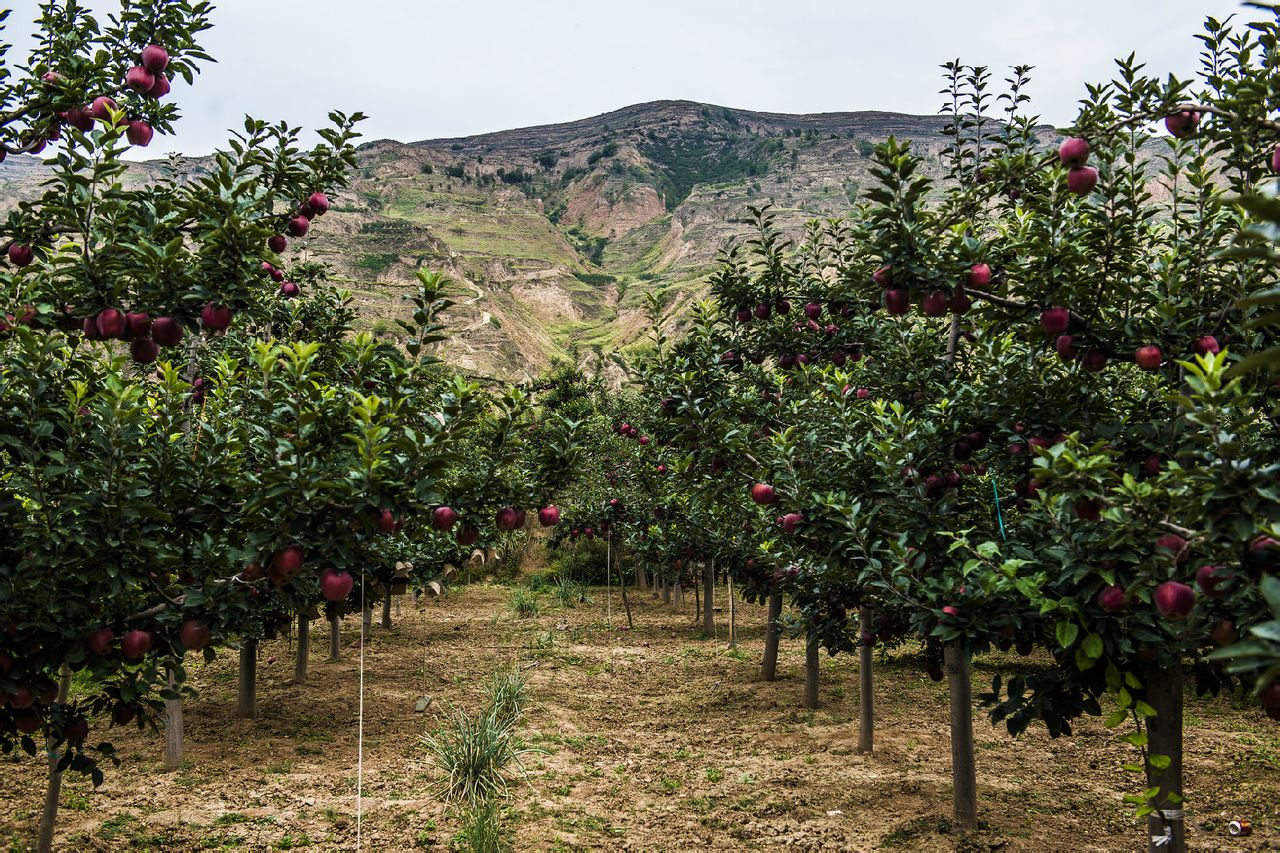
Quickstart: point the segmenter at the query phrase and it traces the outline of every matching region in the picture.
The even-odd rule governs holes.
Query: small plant
[[[518,587],[513,590],[510,605],[512,611],[518,618],[532,618],[539,615],[540,607],[537,594],[523,587]]]
[[[579,603],[590,603],[591,599],[586,593],[585,587],[566,576],[561,575],[558,580],[555,592],[557,600],[562,607],[572,608]]]
[[[513,726],[523,715],[527,700],[527,680],[524,674],[515,666],[505,671],[496,672],[485,687],[485,693],[489,701],[489,707],[496,719],[505,724],[509,723]]]
[[[447,802],[454,804],[464,803],[471,807],[494,798],[505,797],[512,779],[526,775],[520,758],[532,751],[524,747],[515,730],[517,718],[501,718],[493,706],[478,715],[472,716],[460,709],[456,710],[443,729],[433,736],[424,737],[422,741],[446,777],[440,784],[440,795]]]
[[[451,840],[453,849],[470,853],[498,853],[512,849],[502,836],[497,803],[493,801],[487,801],[470,808],[463,825]]]

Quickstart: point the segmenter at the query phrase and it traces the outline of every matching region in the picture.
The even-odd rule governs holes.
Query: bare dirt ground
[[[679,615],[642,593],[632,593],[636,629],[615,630],[624,621],[616,588],[609,628],[605,590],[593,590],[594,602],[564,608],[542,592],[540,616],[518,620],[511,612],[509,587],[472,583],[415,610],[409,598],[399,599],[400,617],[390,631],[375,627],[365,651],[365,720],[362,842],[370,850],[447,849],[459,820],[431,795],[436,772],[418,738],[434,730],[450,706],[478,707],[483,682],[497,669],[514,662],[527,669],[532,704],[522,728],[527,741],[544,752],[528,759],[529,783],[518,787],[502,818],[516,849],[699,850],[1141,850],[1146,837],[1121,797],[1140,788],[1137,777],[1120,768],[1136,756],[1097,720],[1082,721],[1075,736],[1054,741],[1038,730],[1014,740],[979,714],[976,724],[982,830],[967,836],[951,830],[946,689],[925,677],[917,657],[905,650],[883,661],[877,674],[877,752],[857,756],[856,660],[845,657],[822,660],[822,707],[812,712],[801,709],[803,648],[800,641],[784,641],[777,682],[759,680],[764,608],[739,606],[739,649],[700,636],[692,621],[692,600]],[[68,777],[63,793],[58,850],[326,850],[355,848],[358,618],[347,618],[343,661],[327,663],[327,635],[314,636],[309,685],[292,686],[292,651],[286,638],[261,644],[258,720],[235,720],[235,654],[191,666],[200,696],[186,706],[187,764],[174,773],[161,770],[162,737],[129,729],[110,733],[124,760],[96,792],[82,779]],[[1186,752],[1189,844],[1193,849],[1246,850],[1280,847],[1280,727],[1233,699],[1188,699]],[[42,761],[0,762],[0,842],[13,851],[28,848],[45,789]],[[998,668],[1035,665],[1003,654],[975,661],[975,690]],[[1225,824],[1246,815],[1254,821],[1252,838],[1231,839]],[[428,695],[433,701],[423,714],[414,705]]]

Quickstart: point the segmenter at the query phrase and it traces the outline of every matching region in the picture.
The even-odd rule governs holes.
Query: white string
[[[358,757],[357,784],[357,840],[356,851],[361,850],[362,826],[362,791],[363,757],[364,677],[364,648],[366,640],[365,629],[364,609],[368,606],[365,596],[365,582],[363,572],[361,578],[361,592],[362,612],[360,621],[361,629],[359,664]]]

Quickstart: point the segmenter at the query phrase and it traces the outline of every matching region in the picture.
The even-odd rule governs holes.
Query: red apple
[[[1154,371],[1159,369],[1162,361],[1162,351],[1158,346],[1152,345],[1141,347],[1135,351],[1135,361],[1141,369],[1148,371]]]
[[[181,322],[175,318],[166,316],[156,317],[152,322],[150,330],[153,340],[162,346],[176,346],[182,339],[184,332]]]
[[[142,66],[134,66],[129,69],[126,76],[126,86],[136,91],[144,94],[153,88],[156,83],[156,78],[153,72]]]
[[[798,526],[804,519],[803,513],[793,512],[785,514],[782,518],[782,528],[785,533],[790,534],[794,534]]]
[[[349,573],[331,568],[325,568],[320,575],[320,589],[323,599],[332,602],[339,602],[345,600],[352,591],[354,584],[354,579]]]
[[[1070,192],[1080,195],[1087,195],[1092,192],[1098,181],[1098,173],[1095,167],[1086,166],[1069,169],[1067,179],[1067,187]]]
[[[820,318],[822,310],[822,305],[811,302],[804,305],[803,312],[808,319],[815,321]]]
[[[190,619],[183,622],[180,631],[180,641],[184,648],[191,650],[200,650],[209,644],[211,637],[211,631],[208,625],[196,619]]]
[[[1239,637],[1238,631],[1236,630],[1233,622],[1229,620],[1223,619],[1212,628],[1209,635],[1216,645],[1221,646],[1229,645],[1235,642]]]
[[[145,68],[153,73],[158,74],[166,70],[169,62],[169,54],[165,48],[155,44],[150,44],[141,51],[140,60]]]
[[[282,253],[286,250],[288,243],[287,238],[281,234],[277,234],[269,237],[267,244],[269,249],[277,254]]]
[[[127,340],[139,337],[146,337],[150,335],[153,320],[147,312],[130,312],[125,315],[126,330],[125,335]]]
[[[1191,611],[1195,602],[1195,592],[1190,586],[1176,581],[1166,581],[1157,587],[1154,597],[1155,604],[1160,612],[1167,618],[1173,620],[1179,620],[1185,618]]]
[[[131,144],[140,147],[147,147],[152,140],[154,135],[154,130],[150,124],[143,120],[133,120],[128,123],[126,130],[126,137]]]
[[[438,507],[432,512],[432,522],[435,527],[440,530],[445,531],[452,529],[458,517],[457,511],[447,505]]]
[[[321,192],[314,192],[308,198],[306,202],[306,207],[313,216],[320,216],[325,214],[330,208],[330,202],[327,196]]]
[[[1077,168],[1083,166],[1090,154],[1090,145],[1086,139],[1078,137],[1068,139],[1061,143],[1058,153],[1059,158],[1062,163],[1070,168]]]
[[[1212,598],[1219,598],[1226,594],[1222,587],[1234,578],[1234,573],[1226,567],[1211,565],[1203,565],[1198,568],[1195,575],[1196,584],[1203,594]]]
[[[517,509],[511,506],[504,506],[498,510],[495,516],[495,524],[498,530],[508,532],[516,530],[519,526],[519,513]]]
[[[769,505],[774,503],[778,500],[775,490],[771,485],[763,483],[757,483],[751,486],[750,492],[753,502],[763,505]]]
[[[84,133],[90,132],[93,128],[94,119],[89,113],[87,109],[81,108],[74,108],[59,114],[60,119],[66,124],[75,128]]]
[[[379,532],[388,534],[394,532],[396,528],[396,521],[394,513],[388,509],[384,509],[379,512],[377,520],[377,525]]]
[[[151,633],[145,630],[135,629],[125,633],[121,641],[122,656],[127,660],[139,660],[151,649],[153,640]]]
[[[283,282],[277,291],[285,298],[294,298],[300,295],[300,288],[295,282]]]
[[[735,320],[741,324],[749,324],[754,316],[750,308],[745,308],[738,309],[735,314]]]
[[[879,268],[873,273],[872,278],[873,282],[879,286],[887,288],[891,284],[892,278],[892,264],[885,264]]]
[[[135,362],[142,364],[154,363],[157,359],[159,354],[159,346],[151,336],[134,338],[130,346],[130,353]]]
[[[301,545],[292,544],[276,551],[273,555],[271,563],[271,570],[276,574],[286,579],[295,576],[302,568],[304,561],[304,551]]]
[[[104,627],[90,633],[86,639],[86,646],[93,653],[99,655],[105,655],[109,653],[114,639],[114,633],[112,629],[108,627]]]
[[[1070,323],[1070,310],[1061,306],[1054,306],[1043,311],[1040,317],[1040,323],[1046,335],[1055,336],[1066,332]]]
[[[112,98],[105,96],[101,96],[94,99],[88,109],[88,114],[92,119],[102,121],[110,121],[110,116],[109,110],[116,110],[117,106],[115,102]]]
[[[231,322],[231,310],[225,306],[219,306],[211,301],[205,304],[201,311],[201,320],[204,327],[215,332],[226,330]]]
[[[88,737],[90,729],[86,720],[82,717],[75,717],[66,722],[63,733],[64,738],[71,744],[79,745]]]
[[[771,316],[771,307],[765,303],[758,303],[755,307],[753,312],[755,317],[758,319],[765,320]]]
[[[1055,342],[1055,349],[1060,359],[1066,362],[1070,362],[1076,358],[1078,352],[1074,344],[1074,339],[1072,335],[1063,334],[1058,337]]]
[[[1166,116],[1165,125],[1170,134],[1177,138],[1185,138],[1193,134],[1201,118],[1200,113],[1193,111],[1182,111]]]
[[[1104,369],[1107,362],[1107,355],[1104,351],[1097,349],[1091,349],[1082,357],[1082,364],[1085,370],[1092,373],[1097,373]]]
[[[988,264],[982,263],[978,263],[971,266],[967,276],[967,284],[972,287],[979,288],[985,287],[990,283],[991,277],[991,270]]]
[[[942,291],[934,291],[923,298],[921,304],[921,310],[927,316],[936,317],[941,316],[947,312],[948,308],[948,298]]]
[[[171,89],[171,83],[168,77],[160,72],[156,76],[156,85],[145,94],[152,99],[160,99],[169,93]]]
[[[1161,536],[1157,539],[1155,544],[1158,551],[1167,552],[1173,556],[1176,562],[1181,563],[1186,560],[1188,543],[1186,539],[1176,534],[1166,534]]]
[[[1204,356],[1211,353],[1217,355],[1220,351],[1220,346],[1215,336],[1210,335],[1206,335],[1200,337],[1193,342],[1192,346],[1193,352],[1197,355]]]
[[[480,534],[478,529],[465,524],[458,529],[455,535],[455,539],[458,544],[464,546],[469,546],[478,541]]]
[[[886,310],[891,314],[897,316],[902,316],[908,313],[910,309],[910,294],[908,290],[899,288],[892,288],[884,291],[884,298]]]
[[[18,688],[15,692],[9,695],[8,700],[9,705],[16,709],[26,709],[32,707],[35,703],[35,697],[27,687],[23,686]]]
[[[1096,522],[1100,520],[1101,512],[1104,507],[1103,502],[1097,499],[1091,498],[1080,498],[1074,504],[1074,511],[1078,518],[1085,521]]]
[[[1280,174],[1280,144],[1279,142],[1273,150],[1270,161],[1272,170],[1274,172]]]
[[[10,244],[7,254],[10,262],[17,267],[25,267],[31,264],[34,259],[34,253],[32,248],[28,245],[15,242]]]
[[[959,616],[959,610],[955,606],[947,605],[942,608],[943,614],[948,616],[955,617]]]
[[[855,393],[856,398],[862,400],[868,399],[870,397],[870,393],[869,389],[865,388],[858,388]]]
[[[1127,598],[1124,587],[1116,585],[1106,587],[1100,591],[1096,599],[1099,606],[1108,614],[1118,614],[1127,608]]]
[[[96,320],[96,325],[99,335],[104,338],[123,338],[127,328],[125,315],[116,308],[107,308],[98,313]]]
[[[307,234],[310,226],[310,220],[303,216],[296,216],[288,221],[286,227],[288,232],[291,236],[301,238]]]
[[[1263,707],[1270,711],[1280,710],[1280,680],[1276,680],[1260,691],[1259,696],[1260,701]]]
[[[27,734],[33,734],[40,729],[41,722],[41,718],[38,714],[28,711],[15,715],[15,726],[20,733]]]
[[[560,519],[560,512],[556,506],[552,505],[540,509],[538,512],[538,519],[542,527],[551,527],[557,525]]]

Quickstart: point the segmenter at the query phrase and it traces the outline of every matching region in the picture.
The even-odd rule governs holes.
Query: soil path
[[[478,707],[484,680],[512,661],[527,669],[532,704],[523,729],[530,744],[544,751],[529,758],[530,783],[519,787],[503,818],[517,850],[576,849],[645,850],[1144,850],[1145,836],[1122,797],[1139,789],[1137,777],[1121,768],[1136,756],[1096,719],[1084,720],[1073,737],[1053,740],[1039,730],[1015,740],[979,716],[977,723],[981,831],[966,838],[949,829],[950,788],[945,685],[931,682],[910,650],[896,652],[879,667],[876,755],[854,755],[857,732],[856,660],[843,656],[822,661],[822,705],[815,713],[802,710],[803,644],[784,640],[775,683],[757,678],[765,610],[740,605],[739,650],[697,636],[690,597],[685,614],[675,614],[644,593],[632,594],[636,630],[615,630],[624,619],[615,588],[609,628],[604,589],[593,590],[594,601],[565,609],[544,591],[538,617],[517,620],[509,609],[510,587],[474,584],[415,608],[407,597],[399,600],[400,617],[392,631],[376,628],[366,648],[365,758],[363,836],[367,850],[447,849],[458,822],[431,794],[436,774],[418,738],[435,729],[450,706]],[[235,653],[190,666],[200,696],[186,705],[187,766],[169,774],[161,769],[162,738],[133,730],[110,732],[124,762],[96,792],[77,777],[64,786],[58,850],[215,850],[354,849],[358,617],[345,620],[344,661],[329,664],[323,624],[313,640],[310,684],[291,686],[292,652],[287,638],[261,644],[258,720],[235,720]],[[1280,729],[1254,708],[1229,699],[1189,699],[1187,725],[1188,842],[1193,849],[1248,850],[1280,846]],[[0,764],[0,844],[24,850],[34,835],[44,784],[40,762],[6,760]],[[976,661],[975,691],[984,687],[997,667],[1031,667],[1035,661],[997,654]],[[1231,839],[1226,823],[1246,815],[1254,822],[1252,838]],[[414,704],[428,695],[433,702],[420,714]]]

